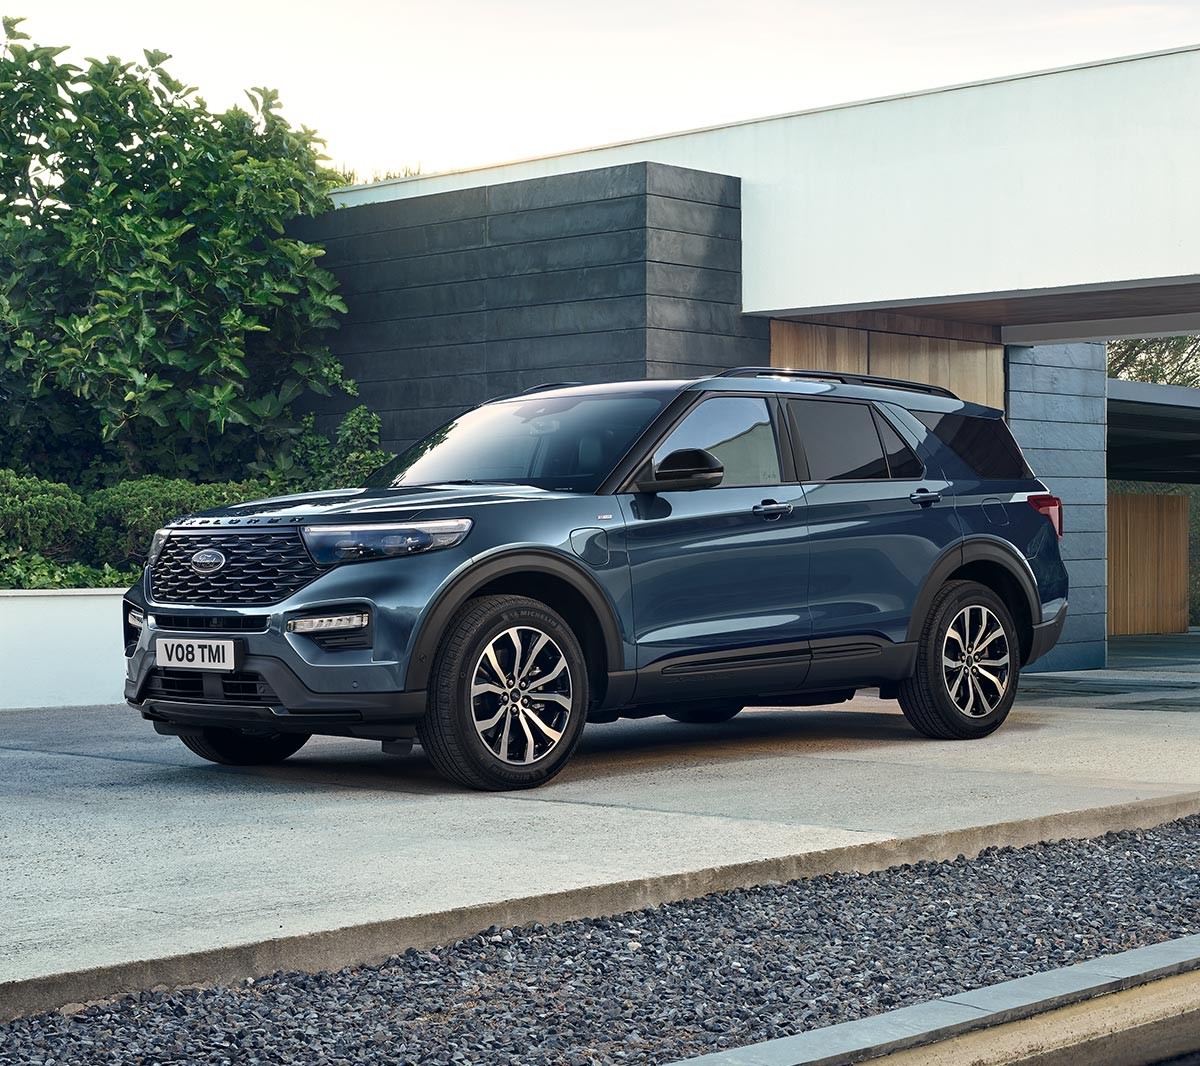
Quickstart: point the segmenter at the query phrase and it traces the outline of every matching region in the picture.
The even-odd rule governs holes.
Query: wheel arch
[[[562,616],[578,636],[588,662],[593,702],[604,698],[610,676],[623,671],[623,641],[614,609],[604,591],[588,572],[564,557],[548,551],[520,550],[487,558],[459,575],[439,594],[419,626],[410,657],[405,688],[426,689],[439,641],[451,619],[468,600],[479,595],[506,593],[527,596],[544,602]]]
[[[933,566],[918,595],[908,630],[908,640],[918,640],[938,590],[949,580],[973,580],[989,588],[1005,602],[1017,628],[1022,665],[1030,659],[1033,643],[1033,628],[1042,621],[1041,605],[1036,582],[1029,564],[1015,548],[999,538],[979,536],[967,540],[945,552]]]

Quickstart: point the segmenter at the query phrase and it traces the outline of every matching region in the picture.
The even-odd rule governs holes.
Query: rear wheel
[[[689,724],[718,724],[731,720],[743,710],[743,705],[735,702],[706,702],[694,704],[683,704],[665,713],[667,717],[679,722]]]
[[[282,762],[301,748],[311,737],[306,734],[248,734],[237,730],[218,728],[206,728],[201,733],[180,735],[180,739],[187,748],[202,758],[218,764],[243,766],[276,764]]]
[[[525,789],[545,783],[561,771],[577,744],[585,723],[588,700],[587,664],[577,637],[561,617],[545,604],[523,596],[482,596],[468,602],[452,620],[438,650],[432,670],[428,711],[418,726],[418,737],[425,752],[442,775],[470,787],[491,790]]]
[[[970,581],[951,581],[940,590],[933,603],[920,638],[915,674],[899,685],[899,703],[907,719],[921,734],[938,739],[974,739],[990,734],[1004,722],[1015,699],[1020,664],[1019,645],[1011,615],[1002,600],[986,586]]]

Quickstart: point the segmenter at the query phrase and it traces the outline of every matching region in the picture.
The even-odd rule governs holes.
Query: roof
[[[1108,476],[1113,479],[1184,484],[1200,484],[1200,388],[1195,388],[1108,379]]]
[[[741,368],[740,375],[729,372],[690,379],[638,379],[596,384],[566,383],[537,386],[520,393],[498,397],[497,401],[509,402],[536,397],[588,397],[623,392],[674,394],[691,390],[790,394],[810,396],[834,396],[895,403],[910,409],[930,411],[959,411],[998,418],[1003,412],[962,400],[947,391],[897,379],[873,378],[862,381],[842,380],[821,371],[786,370],[765,367],[761,368]]]
[[[1100,68],[1200,50],[1200,43],[1060,66],[1031,71],[849,101],[637,137],[591,146],[548,152],[537,155],[424,173],[347,186],[334,190],[334,196],[366,189],[374,192],[393,187],[418,186],[433,180],[505,167],[640,145],[649,145],[664,140],[836,112],[851,109],[1045,77],[1070,72]]]

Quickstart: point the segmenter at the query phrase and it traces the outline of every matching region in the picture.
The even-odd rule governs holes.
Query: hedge
[[[0,469],[0,588],[19,589],[126,586],[134,582],[154,531],[178,516],[271,494],[264,482],[198,483],[149,475],[89,493],[79,493],[67,485]]]

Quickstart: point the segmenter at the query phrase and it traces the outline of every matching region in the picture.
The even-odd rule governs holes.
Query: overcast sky
[[[427,172],[501,161],[741,119],[1200,42],[1200,0],[824,0],[424,0],[209,0],[187,4],[172,0],[0,0],[4,14],[29,16],[24,28],[38,43],[71,45],[81,54],[141,58],[141,48],[160,48],[176,57],[168,66],[176,76],[198,86],[211,107],[222,108],[240,100],[242,87],[265,84],[279,89],[288,118],[321,131],[333,161],[366,174],[417,165]]]

